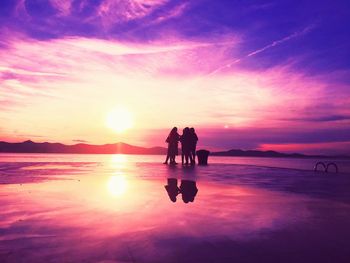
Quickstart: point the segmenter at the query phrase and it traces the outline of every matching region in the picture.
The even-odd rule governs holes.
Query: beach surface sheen
[[[245,158],[210,158],[208,166],[161,165],[163,156],[99,155],[83,155],[1,154],[0,159],[0,262],[196,262],[350,262],[350,184],[349,161],[343,160],[338,161],[339,173],[314,172],[312,165],[316,160]],[[191,202],[181,193],[176,196],[176,202],[171,201],[165,188],[169,178],[176,179],[179,186],[190,180],[198,190]]]

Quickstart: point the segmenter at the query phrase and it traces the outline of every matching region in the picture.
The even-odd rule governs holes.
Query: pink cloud
[[[180,4],[172,9],[171,9],[164,14],[160,16],[151,23],[153,24],[160,23],[170,19],[178,17],[183,14],[188,7],[189,5],[189,3],[182,3]]]
[[[16,106],[20,106],[19,103],[14,101],[15,100],[5,99],[0,99],[0,110],[5,111],[6,109],[6,111]]]
[[[261,71],[253,71],[241,68],[238,63],[227,71],[207,74],[226,63],[228,50],[233,54],[239,39],[231,38],[220,39],[217,43],[168,39],[149,44],[138,44],[106,40],[79,38],[68,38],[45,41],[36,41],[22,37],[18,39],[9,41],[10,48],[0,50],[0,79],[2,86],[0,93],[1,98],[7,101],[7,107],[15,107],[23,112],[19,115],[9,115],[5,112],[0,112],[0,117],[12,118],[13,122],[7,131],[17,128],[23,129],[23,134],[48,134],[52,140],[66,142],[76,137],[96,143],[119,141],[137,142],[141,144],[162,145],[163,141],[159,143],[144,132],[159,129],[166,133],[168,129],[175,125],[180,127],[194,126],[201,130],[204,138],[213,138],[220,137],[220,132],[206,132],[211,129],[222,130],[227,134],[243,129],[251,131],[252,137],[256,136],[253,130],[266,128],[276,136],[280,130],[309,131],[328,128],[328,123],[311,119],[321,119],[326,115],[343,115],[350,114],[348,107],[349,98],[338,93],[330,92],[334,89],[347,89],[339,83],[335,88],[328,75],[308,76],[294,69],[288,64]],[[135,115],[137,127],[127,135],[118,137],[104,127],[103,119],[110,109],[120,103],[127,106]],[[345,119],[332,123],[337,128],[349,128],[349,121]],[[227,145],[234,146],[235,138],[227,136]],[[215,145],[214,141],[208,139],[206,145]],[[28,124],[22,125],[24,120],[28,120]],[[333,72],[332,79],[337,75]]]
[[[119,23],[144,17],[152,12],[157,8],[168,2],[168,0],[129,0],[125,1],[117,0],[104,0],[99,6],[94,17],[89,18],[89,20],[100,19],[104,28],[109,28],[114,25]]]
[[[72,3],[73,5],[73,0],[50,0],[51,5],[57,9],[60,13],[60,15],[65,16],[69,15],[71,11]]]
[[[170,0],[102,0],[96,7],[96,9],[89,17],[85,18],[85,22],[97,21],[102,24],[103,29],[110,29],[114,25],[133,20],[142,18],[148,15],[158,8],[165,4]],[[73,14],[72,13],[74,0],[49,0],[50,4],[57,12],[55,16],[59,18],[62,17],[67,17]],[[31,21],[31,14],[27,9],[25,0],[19,0],[15,9],[15,15],[23,20]],[[82,11],[90,3],[86,0],[80,1],[80,4],[76,11]]]
[[[25,0],[19,0],[17,3],[15,10],[15,15],[22,18],[23,19],[24,19],[28,20],[30,17],[26,9],[25,2]]]

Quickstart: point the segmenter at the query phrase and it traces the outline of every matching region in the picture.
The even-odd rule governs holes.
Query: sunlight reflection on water
[[[128,183],[124,175],[114,175],[109,178],[107,185],[108,190],[112,196],[116,196],[115,197],[123,195],[127,191]]]

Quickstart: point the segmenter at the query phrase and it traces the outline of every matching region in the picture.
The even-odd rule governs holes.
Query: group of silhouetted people
[[[195,181],[187,180],[181,180],[181,183],[179,188],[178,185],[178,180],[175,178],[168,178],[167,180],[167,184],[165,187],[169,197],[172,202],[176,202],[177,198],[177,197],[181,192],[182,198],[182,199],[184,203],[193,202],[196,195],[198,191],[198,189]]]
[[[167,156],[164,164],[168,164],[168,161],[170,161],[170,164],[176,164],[175,158],[178,153],[178,142],[182,143],[181,144],[181,150],[182,164],[195,164],[196,148],[198,137],[196,133],[194,128],[187,127],[183,129],[183,134],[179,135],[177,131],[177,127],[174,127],[169,134],[165,142],[168,143],[168,147]]]

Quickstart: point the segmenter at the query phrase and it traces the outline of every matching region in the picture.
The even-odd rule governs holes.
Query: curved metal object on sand
[[[327,171],[327,168],[324,162],[317,162],[314,167],[314,171],[318,171],[318,166],[321,165],[324,169],[324,171]]]
[[[335,173],[338,173],[338,168],[336,164],[332,162],[333,163],[328,163],[325,171],[328,172],[329,167],[334,166],[335,168]]]

